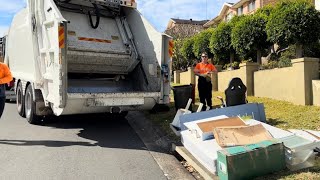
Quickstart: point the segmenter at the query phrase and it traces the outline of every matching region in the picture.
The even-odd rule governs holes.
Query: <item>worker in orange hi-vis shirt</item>
[[[3,63],[0,63],[0,116],[1,118],[4,109],[6,97],[5,98],[5,93],[6,87],[5,89],[5,84],[11,82],[13,78],[9,69],[7,65]]]
[[[201,53],[201,57],[202,61],[196,65],[195,69],[194,67],[194,72],[198,77],[199,75],[198,82],[198,88],[200,101],[203,105],[202,111],[206,110],[206,106],[209,106],[211,110],[212,108],[212,90],[211,75],[213,72],[217,72],[217,71],[214,65],[208,62],[208,56],[206,52]]]

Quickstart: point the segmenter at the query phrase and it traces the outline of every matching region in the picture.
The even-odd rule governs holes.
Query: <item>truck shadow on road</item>
[[[88,142],[64,141],[45,140],[43,141],[23,140],[0,140],[0,144],[12,145],[19,146],[38,146],[55,147],[73,146],[95,146],[95,145]]]
[[[40,126],[30,125],[34,127],[33,131],[36,131],[44,126],[46,127],[58,129],[65,129],[65,133],[67,134],[69,139],[74,136],[75,141],[63,141],[63,139],[60,141],[55,139],[53,140],[18,140],[0,139],[0,144],[12,145],[19,146],[40,146],[53,147],[76,146],[96,146],[108,148],[132,149],[141,150],[145,150],[147,149],[143,143],[135,132],[131,127],[125,118],[121,117],[116,117],[110,116],[103,114],[92,114],[88,115],[79,115],[65,116],[50,118],[43,122]],[[67,129],[80,129],[77,134],[73,131],[68,132]],[[79,137],[83,138],[83,140],[77,141]]]
[[[139,150],[145,150],[147,149],[136,133],[131,127],[125,118],[121,117],[112,116],[104,114],[90,114],[88,115],[81,115],[63,116],[51,118],[41,125],[44,126],[59,129],[81,129],[76,135],[86,140],[92,141],[90,142],[79,142],[57,141],[23,141],[11,142],[13,141],[5,142],[0,139],[0,143],[14,143],[17,145],[42,145],[50,147],[69,146],[73,145],[86,146],[96,146],[108,148],[134,149]]]

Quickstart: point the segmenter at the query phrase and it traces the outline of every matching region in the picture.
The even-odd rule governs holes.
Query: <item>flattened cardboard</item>
[[[214,136],[218,144],[223,147],[232,146],[236,146],[252,144],[267,140],[271,140],[273,139],[269,132],[260,124],[256,125],[250,126],[228,127],[222,127],[216,128],[213,130]]]
[[[288,137],[294,135],[294,133],[281,129],[278,128],[267,124],[256,120],[251,119],[253,120],[249,120],[245,121],[247,125],[251,126],[253,125],[262,124],[266,130],[270,133],[273,138],[278,139]]]
[[[245,122],[238,117],[229,117],[231,118],[227,118],[216,120],[210,121],[198,123],[197,124],[203,133],[210,132],[212,132],[213,129],[219,127],[225,127],[242,126],[247,126]]]

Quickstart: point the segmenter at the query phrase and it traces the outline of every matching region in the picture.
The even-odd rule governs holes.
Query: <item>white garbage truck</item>
[[[15,97],[14,88],[14,80],[13,80],[9,83],[5,84],[5,91],[6,89],[5,93],[6,99],[8,101],[15,101],[16,95]],[[7,62],[4,62],[6,52],[7,36],[7,32],[5,32],[3,37],[0,38],[0,62],[3,63],[7,64],[8,66]]]
[[[26,7],[15,15],[9,29],[7,49],[5,60],[9,65],[15,80],[15,90],[18,113],[27,119],[29,123],[34,124],[39,123],[44,116],[53,114],[57,116],[64,115],[96,113],[106,112],[124,114],[129,111],[151,110],[156,104],[169,104],[170,74],[169,65],[171,60],[173,43],[171,37],[157,31],[138,11],[134,0],[27,0]]]

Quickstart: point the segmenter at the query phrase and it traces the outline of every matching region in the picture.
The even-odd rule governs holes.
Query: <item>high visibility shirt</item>
[[[0,63],[0,84],[5,84],[10,82],[14,79],[13,78],[9,69],[7,65],[3,63]]]
[[[216,69],[214,65],[210,63],[205,63],[201,62],[197,64],[195,68],[195,70],[199,70],[200,71],[199,74],[207,74],[208,72],[215,71]]]

